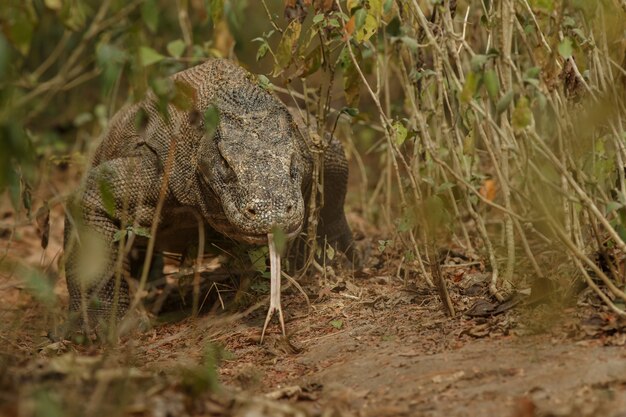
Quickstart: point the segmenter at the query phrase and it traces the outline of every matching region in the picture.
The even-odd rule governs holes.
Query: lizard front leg
[[[123,317],[130,305],[129,288],[126,280],[129,273],[129,265],[126,250],[121,244],[122,228],[133,226],[149,227],[153,219],[159,192],[161,177],[156,159],[131,157],[107,161],[93,168],[88,175],[84,190],[76,199],[66,218],[65,243],[65,259],[67,284],[70,297],[70,315],[76,317],[86,332],[101,329]]]
[[[346,219],[344,209],[344,203],[347,190],[348,178],[348,165],[342,145],[337,139],[333,138],[324,155],[324,186],[323,190],[324,196],[324,204],[320,211],[320,222],[318,228],[318,242],[323,245],[327,243],[344,254],[353,265],[359,266],[361,262],[360,255],[355,249],[352,233]]]

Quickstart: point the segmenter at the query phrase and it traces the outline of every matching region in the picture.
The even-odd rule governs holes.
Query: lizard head
[[[303,176],[303,163],[297,140],[298,133],[287,109],[275,98],[265,91],[258,92],[254,100],[238,91],[228,95],[227,99],[217,103],[220,115],[214,135],[205,137],[199,161],[199,169],[202,180],[220,200],[220,206],[227,221],[208,221],[216,230],[236,240],[256,244],[267,243],[267,234],[277,227],[289,236],[294,236],[301,230],[304,219],[304,200],[302,192]]]

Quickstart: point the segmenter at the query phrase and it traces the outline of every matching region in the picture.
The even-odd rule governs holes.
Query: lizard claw
[[[282,331],[283,336],[286,336],[285,326],[281,303],[281,274],[280,255],[276,248],[272,233],[268,233],[268,238],[270,258],[271,279],[270,284],[270,304],[263,328],[260,343],[262,343],[268,325],[275,311],[277,312]]]

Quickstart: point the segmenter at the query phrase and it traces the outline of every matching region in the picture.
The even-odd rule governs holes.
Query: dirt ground
[[[372,241],[364,238],[359,245],[373,248],[362,272],[336,269],[325,276],[313,273],[300,282],[311,304],[293,286],[282,292],[289,339],[282,338],[275,320],[263,345],[258,342],[267,306],[262,291],[251,291],[248,304],[238,303],[226,284],[223,288],[224,311],[219,299],[211,301],[220,308],[196,318],[186,316],[125,337],[116,346],[94,346],[50,341],[46,335],[50,327],[62,320],[67,301],[64,279],[57,273],[62,233],[61,208],[52,210],[50,243],[44,255],[33,221],[16,228],[14,235],[5,227],[0,232],[4,267],[0,272],[0,416],[124,415],[129,416],[443,416],[626,416],[626,337],[622,322],[608,312],[585,290],[569,307],[545,302],[528,303],[523,290],[514,301],[494,306],[497,314],[481,314],[480,307],[490,306],[483,264],[450,254],[443,264],[457,314],[453,319],[445,315],[436,291],[417,279],[413,272],[397,277],[398,259],[391,253],[380,253]],[[21,275],[18,263],[43,267],[58,297],[58,303],[48,309],[33,293],[33,283]],[[15,221],[5,200],[1,212],[4,226]],[[351,215],[352,224],[360,223],[357,215]]]

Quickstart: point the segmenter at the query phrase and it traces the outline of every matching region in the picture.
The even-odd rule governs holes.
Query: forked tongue
[[[283,335],[286,335],[283,315],[281,305],[281,271],[280,254],[277,249],[276,246],[273,233],[268,233],[268,242],[270,258],[270,269],[271,273],[270,290],[270,300],[269,309],[264,324],[260,341],[262,343],[264,338],[265,332],[274,312],[278,312],[278,316],[281,326]]]

